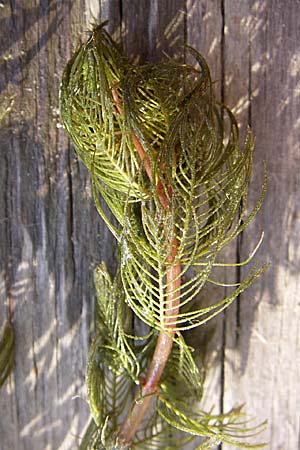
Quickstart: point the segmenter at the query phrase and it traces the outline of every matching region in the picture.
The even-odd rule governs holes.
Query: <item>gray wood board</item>
[[[0,393],[0,450],[67,450],[76,448],[89,415],[84,384],[84,373],[89,343],[93,311],[93,268],[103,259],[114,272],[116,265],[116,244],[94,208],[89,175],[74,153],[73,148],[60,125],[58,114],[58,89],[63,68],[92,22],[109,19],[109,30],[117,40],[122,39],[126,53],[137,61],[154,60],[162,57],[163,53],[192,62],[182,44],[189,43],[202,52],[209,62],[217,96],[233,109],[241,126],[241,140],[245,137],[247,123],[251,125],[256,138],[253,181],[248,201],[250,210],[260,192],[263,176],[263,161],[268,162],[269,188],[263,208],[253,224],[227,256],[245,258],[254,247],[263,229],[266,237],[256,257],[271,264],[268,272],[240,297],[239,301],[212,325],[216,332],[208,347],[209,369],[206,384],[205,408],[215,405],[216,413],[244,403],[245,409],[258,422],[267,419],[269,423],[264,435],[253,439],[268,441],[270,450],[293,450],[299,447],[299,372],[300,368],[299,335],[299,281],[300,263],[299,242],[300,220],[299,210],[300,66],[300,2],[293,1],[175,0],[122,1],[104,0],[29,2],[22,0],[16,2],[3,2],[0,11],[0,99],[14,94],[14,109],[0,127],[0,327],[6,317],[9,297],[17,303],[15,320],[16,344],[15,370]],[[203,342],[211,327],[204,327],[199,333],[199,347]],[[235,278],[245,276],[247,268],[233,274]]]

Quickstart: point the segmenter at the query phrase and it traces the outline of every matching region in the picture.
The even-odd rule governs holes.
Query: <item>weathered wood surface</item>
[[[263,178],[263,159],[267,162],[269,177],[268,194],[262,210],[249,231],[245,233],[233,255],[246,256],[256,243],[261,231],[265,230],[265,239],[258,255],[261,260],[272,263],[269,270],[217,323],[213,342],[209,346],[209,351],[215,348],[212,367],[208,374],[206,404],[214,404],[218,412],[245,402],[247,411],[259,421],[267,419],[269,424],[263,437],[271,450],[294,450],[300,448],[299,412],[300,398],[299,287],[300,271],[300,184],[299,180],[300,130],[300,3],[296,1],[175,0],[29,1],[21,0],[0,3],[0,96],[15,94],[14,110],[0,129],[0,278],[0,325],[5,321],[9,297],[17,303],[15,320],[17,345],[14,372],[0,393],[0,450],[64,450],[77,448],[80,435],[89,416],[84,387],[84,370],[88,347],[93,298],[92,269],[102,258],[113,268],[116,249],[112,238],[95,212],[87,172],[76,158],[58,119],[58,91],[60,77],[65,64],[94,16],[97,21],[109,19],[109,28],[116,38],[122,38],[126,52],[137,60],[158,59],[164,51],[175,56],[183,55],[182,44],[190,43],[203,53],[210,64],[217,94],[235,111],[244,127],[250,122],[257,139],[250,205],[257,197]]]

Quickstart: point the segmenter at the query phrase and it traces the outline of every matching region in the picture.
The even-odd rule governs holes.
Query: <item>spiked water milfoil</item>
[[[227,297],[218,299],[210,306],[205,306],[201,294],[205,283],[219,283],[211,278],[213,267],[245,265],[253,258],[256,248],[245,262],[223,264],[218,258],[220,251],[245,230],[260,208],[266,189],[266,177],[256,206],[246,215],[246,199],[252,167],[253,138],[249,129],[242,151],[239,146],[238,126],[230,110],[217,102],[213,94],[210,73],[204,58],[193,48],[188,48],[198,68],[171,60],[136,66],[127,60],[101,24],[94,28],[88,41],[81,46],[68,63],[63,75],[60,97],[60,108],[63,124],[75,144],[77,153],[91,174],[95,205],[118,242],[120,262],[116,276],[112,279],[103,263],[94,273],[97,296],[95,322],[96,334],[90,350],[87,377],[89,402],[93,418],[81,443],[81,449],[183,449],[194,441],[197,449],[212,449],[220,442],[247,448],[258,448],[264,445],[252,445],[242,438],[261,431],[261,427],[249,427],[240,407],[219,415],[203,412],[199,407],[203,392],[203,377],[193,357],[193,350],[186,342],[186,331],[204,324],[221,312],[263,272],[265,266],[254,266],[244,280],[234,285]],[[147,325],[149,332],[144,336],[137,335],[132,327],[134,314]],[[101,197],[105,200],[116,220],[111,220],[102,208]]]

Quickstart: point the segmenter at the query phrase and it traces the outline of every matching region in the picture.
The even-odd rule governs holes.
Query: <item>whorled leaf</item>
[[[124,296],[121,292],[118,275],[112,280],[104,264],[95,271],[96,300],[95,311],[95,336],[90,348],[86,376],[89,403],[93,419],[82,441],[81,449],[105,449],[114,448],[117,442],[114,436],[121,422],[123,414],[132,396],[132,388],[137,381],[139,373],[139,363],[126,336],[126,330],[129,310],[124,303]]]
[[[130,450],[174,450],[174,448],[179,448],[183,450],[194,441],[195,437],[191,435],[184,434],[161,418],[157,411],[154,409],[148,418],[144,419],[143,422],[130,446]]]
[[[64,126],[75,144],[76,150],[80,158],[92,173],[95,197],[99,211],[117,238],[118,230],[110,223],[97,200],[98,192],[103,196],[122,226],[124,221],[123,207],[129,195],[132,200],[146,196],[140,183],[137,179],[140,175],[140,161],[133,143],[123,115],[117,109],[118,103],[114,97],[123,98],[122,81],[124,77],[124,72],[130,66],[101,24],[94,29],[89,40],[81,46],[68,63],[63,75],[60,92],[60,108],[61,116]]]
[[[157,404],[157,410],[162,419],[174,427],[186,433],[204,438],[204,441],[199,448],[210,448],[222,442],[241,448],[249,448],[253,449],[264,448],[268,444],[250,444],[245,439],[250,438],[260,433],[265,426],[265,423],[255,426],[250,426],[249,422],[243,413],[241,407],[233,409],[227,413],[215,415],[197,409],[193,401],[189,403],[186,399],[178,399],[174,402],[168,398],[168,392],[163,392],[158,399]]]
[[[214,101],[201,87],[201,91],[194,90],[171,123],[155,162],[153,173],[160,174],[160,178],[152,186],[151,197],[133,205],[129,201],[125,209],[126,219],[120,240],[121,256],[121,273],[127,301],[137,315],[149,325],[163,330],[164,324],[163,320],[168,307],[169,286],[166,280],[168,271],[177,265],[181,266],[181,277],[192,270],[193,275],[181,285],[177,292],[171,292],[180,299],[181,312],[174,315],[173,324],[177,330],[188,329],[204,323],[231,303],[261,272],[261,268],[251,273],[231,295],[209,308],[204,309],[195,301],[210,274],[220,250],[231,242],[251,221],[259,209],[265,193],[265,183],[254,210],[247,216],[245,212],[247,191],[251,175],[253,142],[249,131],[243,152],[239,150],[237,125],[231,113],[227,110],[229,127],[228,135],[224,136],[224,128],[221,123],[221,113]],[[174,244],[176,240],[176,255],[170,263],[169,257]],[[167,210],[162,199],[168,204]],[[239,209],[243,201],[243,210]]]
[[[105,347],[101,347],[101,341],[95,340],[92,345],[89,355],[89,361],[87,369],[87,383],[89,403],[94,422],[96,423],[98,429],[102,430],[105,425],[108,436],[112,439],[121,423],[123,415],[131,398],[132,390],[132,380],[126,370],[122,367],[121,362],[110,354]],[[101,435],[102,444],[105,442],[104,435],[104,431]]]
[[[139,67],[135,67],[127,72],[123,86],[124,90],[124,112],[128,127],[132,130],[138,138],[152,164],[155,164],[156,156],[164,142],[173,118],[179,112],[184,101],[196,88],[205,89],[207,84],[210,84],[210,80],[207,76],[207,66],[204,60],[201,61],[201,70],[196,70],[193,66],[179,64],[171,60],[166,63],[154,64],[149,63]]]
[[[174,399],[179,397],[184,398],[189,397],[193,398],[195,402],[200,402],[202,398],[203,392],[204,375],[196,364],[192,354],[194,349],[188,346],[180,334],[176,339],[172,348],[172,350],[166,366],[164,375],[159,386],[163,386],[163,390],[168,390]]]
[[[118,273],[113,280],[112,280],[106,268],[104,262],[100,267],[96,269],[95,274],[96,299],[95,316],[95,328],[96,334],[93,346],[101,349],[101,353],[105,348],[108,355],[109,365],[115,367],[117,371],[121,367],[126,371],[133,381],[137,383],[140,370],[139,362],[136,356],[132,342],[134,339],[134,335],[130,340],[127,336],[130,331],[131,313],[124,300],[124,295],[120,283],[120,279]]]
[[[143,372],[144,368],[148,366],[154,347],[154,336],[148,341],[142,340],[138,346],[131,345],[127,340],[134,341],[142,338],[125,334],[126,324],[126,315],[123,310],[125,306],[122,302],[122,292],[117,275],[113,281],[103,265],[95,271],[95,282],[97,297],[95,313],[95,329],[96,335],[90,348],[87,372],[87,382],[89,402],[93,418],[81,443],[80,450],[123,450],[122,444],[118,440],[117,431],[122,420],[122,416],[129,406],[133,393],[136,389],[138,371]],[[182,337],[178,336],[174,345],[162,382],[164,389],[168,385],[173,387],[173,396],[176,400],[181,394],[192,396],[200,401],[202,394],[202,377],[192,357],[191,350],[185,343]],[[172,449],[180,443],[182,449],[193,440],[193,436],[183,435],[167,423],[163,421],[154,408],[144,420],[129,448],[138,450],[147,449]],[[172,395],[169,388],[169,395]]]

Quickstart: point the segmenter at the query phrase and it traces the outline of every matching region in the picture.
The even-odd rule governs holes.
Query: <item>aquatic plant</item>
[[[186,332],[207,322],[225,309],[264,271],[265,267],[255,265],[242,282],[233,285],[228,297],[219,299],[209,306],[203,305],[202,290],[206,283],[223,284],[211,278],[214,267],[244,265],[251,260],[256,250],[242,263],[224,263],[219,260],[220,251],[245,230],[261,206],[266,188],[266,178],[256,205],[250,213],[246,214],[246,200],[252,167],[253,137],[249,129],[242,151],[239,145],[239,133],[237,123],[231,111],[215,99],[209,69],[204,58],[193,48],[187,47],[197,64],[197,68],[170,60],[137,66],[127,60],[101,24],[94,28],[88,41],[81,46],[69,61],[63,74],[60,97],[61,119],[75,145],[77,153],[90,172],[96,207],[118,242],[120,262],[116,277],[112,279],[104,264],[94,273],[97,296],[95,323],[96,332],[90,351],[86,378],[91,411],[93,419],[81,444],[81,449],[182,449],[198,436],[203,438],[197,449],[208,449],[220,442],[257,449],[241,439],[261,430],[261,426],[252,429],[239,407],[219,416],[199,409],[203,391],[203,377],[193,358],[193,350],[186,342]],[[139,336],[132,327],[133,314],[145,323],[149,331],[146,336]],[[100,196],[104,199],[116,220],[112,221],[101,206]]]

